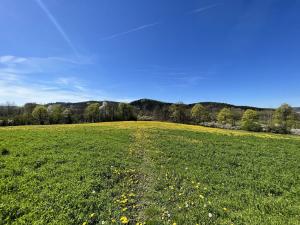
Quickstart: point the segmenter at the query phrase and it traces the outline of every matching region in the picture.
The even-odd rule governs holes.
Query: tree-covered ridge
[[[61,102],[42,105],[34,103],[27,103],[23,106],[16,106],[8,103],[4,105],[0,106],[0,126],[12,125],[51,124],[64,124],[90,122],[119,121],[137,120],[146,121],[168,121],[180,123],[196,124],[213,127],[218,127],[232,129],[242,129],[252,131],[270,131],[278,133],[288,133],[294,128],[298,128],[300,114],[289,105],[284,104],[276,110],[267,108],[261,108],[246,106],[237,106],[224,103],[206,102],[191,104],[185,104],[181,102],[175,103],[169,103],[148,99],[141,99],[130,103],[126,103],[109,101],[93,101],[73,103],[67,103]]]

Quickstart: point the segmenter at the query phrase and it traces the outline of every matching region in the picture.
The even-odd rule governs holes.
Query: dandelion
[[[228,209],[224,207],[223,210],[225,211],[229,210]]]
[[[121,200],[120,201],[121,204],[125,204],[129,201],[127,200],[129,199],[125,198]]]
[[[177,225],[174,221],[173,225]]]
[[[123,224],[128,224],[129,220],[128,219],[126,216],[122,216],[120,219],[120,222]]]

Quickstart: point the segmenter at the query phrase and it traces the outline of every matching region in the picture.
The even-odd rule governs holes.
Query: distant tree
[[[66,108],[62,113],[64,123],[69,124],[71,124],[73,122],[72,115],[72,110],[70,108]]]
[[[63,116],[62,114],[63,110],[62,106],[59,104],[55,104],[53,105],[49,105],[47,110],[49,115],[49,120],[51,124],[57,124],[61,122],[62,122]]]
[[[115,108],[113,104],[108,102],[103,102],[99,109],[100,111],[100,120],[103,121],[113,121],[115,116]]]
[[[98,122],[100,118],[99,119],[100,115],[100,104],[98,103],[94,103],[90,104],[86,107],[85,112],[85,117],[88,122]]]
[[[170,114],[169,107],[166,105],[164,105],[161,110],[161,114],[163,122],[164,121],[169,121],[170,119]]]
[[[272,110],[262,110],[264,111],[260,111],[258,112],[259,118],[259,120],[263,123],[267,125],[270,125],[272,120],[274,111]]]
[[[217,118],[218,123],[223,124],[228,124],[233,125],[233,116],[232,111],[228,108],[224,107],[226,108],[224,108],[218,113]]]
[[[160,106],[158,105],[157,104],[154,108],[152,115],[152,119],[155,120],[161,121],[163,116],[162,114],[162,110]]]
[[[244,111],[242,109],[238,108],[232,108],[231,110],[233,117],[233,125],[235,125],[238,120],[239,122],[242,118]]]
[[[283,104],[278,108],[277,108],[273,115],[272,128],[272,129],[274,132],[283,133],[289,133],[292,128],[293,128],[295,124],[295,120],[296,114],[291,106],[287,104]]]
[[[48,122],[48,113],[46,107],[42,106],[43,105],[39,105],[35,107],[32,113],[33,118],[40,124],[43,125]]]
[[[34,117],[33,119],[32,113],[35,108],[38,105],[35,103],[26,103],[23,107],[23,113],[24,121],[25,123],[23,124],[33,124],[33,123]]]
[[[119,103],[118,106],[118,119],[121,120],[127,121],[128,120],[135,120],[137,119],[137,115],[136,111],[134,107],[126,103]]]
[[[179,103],[172,104],[169,109],[170,113],[170,118],[171,116],[172,121],[179,123],[181,123],[185,121],[186,115],[186,109],[183,103],[179,102]]]
[[[203,105],[199,104],[195,104],[192,109],[191,112],[191,116],[192,120],[196,123],[199,123],[209,121],[209,113],[208,111]]]
[[[254,110],[249,109],[245,111],[242,118],[242,129],[250,131],[260,131],[261,129],[261,127],[259,123],[258,124],[259,118],[258,113]]]
[[[37,105],[36,103],[26,103],[23,108],[24,108],[24,114],[32,114],[33,111]]]

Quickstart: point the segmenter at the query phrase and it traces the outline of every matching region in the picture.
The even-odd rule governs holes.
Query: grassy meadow
[[[116,122],[89,124],[41,126],[25,126],[0,128],[0,224],[138,224],[169,224],[173,225],[220,224],[233,225],[244,224],[300,224],[300,137],[224,130],[187,125],[157,122]]]

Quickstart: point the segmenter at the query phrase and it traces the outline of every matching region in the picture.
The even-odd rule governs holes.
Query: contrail
[[[103,40],[108,40],[116,38],[121,36],[126,35],[130,33],[138,31],[151,27],[158,25],[160,23],[150,23],[152,24],[147,24],[131,29],[130,30],[118,33],[102,38],[100,39]]]
[[[53,24],[60,34],[62,35],[63,39],[64,39],[75,54],[78,58],[79,54],[78,52],[72,43],[70,39],[62,27],[58,22],[53,15],[48,9],[44,3],[43,4],[42,0],[35,0],[36,2],[41,8],[45,13],[49,19]]]
[[[189,14],[194,14],[203,12],[209,9],[214,8],[220,5],[221,4],[213,4],[211,5],[210,5],[196,9],[188,13]]]

